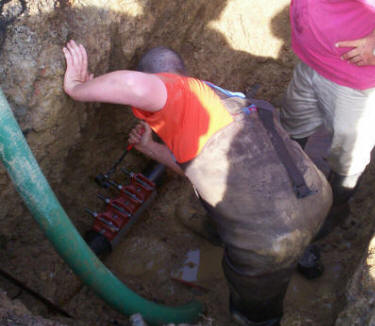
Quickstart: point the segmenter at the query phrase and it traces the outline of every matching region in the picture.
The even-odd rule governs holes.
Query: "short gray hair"
[[[164,72],[175,73],[183,75],[186,75],[186,71],[184,63],[182,59],[179,54],[172,50],[163,46],[159,46],[151,49],[144,54],[141,58],[138,64],[137,69],[138,71],[150,73],[159,73]]]

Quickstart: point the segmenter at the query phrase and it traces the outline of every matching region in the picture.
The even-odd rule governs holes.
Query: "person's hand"
[[[152,138],[152,133],[151,129],[147,123],[143,121],[141,121],[136,127],[131,130],[128,140],[129,144],[134,144],[134,147],[138,150],[142,152],[144,152],[148,150],[153,141]]]
[[[345,41],[341,41],[336,43],[336,47],[349,47],[353,48],[344,54],[343,54],[341,58],[348,61],[353,64],[358,66],[371,65],[375,65],[375,57],[374,53],[375,49],[375,30],[365,37],[360,39]]]
[[[87,81],[93,79],[94,76],[88,72],[88,63],[86,50],[82,44],[77,44],[73,39],[67,43],[66,47],[63,48],[63,52],[65,57],[67,66],[64,79],[64,89],[67,94],[71,96],[73,91],[76,86],[86,82]]]

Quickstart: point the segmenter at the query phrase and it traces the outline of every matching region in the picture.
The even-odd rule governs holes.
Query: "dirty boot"
[[[231,317],[233,321],[233,322],[240,326],[280,326],[280,318],[276,318],[263,321],[259,322],[255,322],[250,320],[242,313],[238,310],[236,308],[232,302],[232,300],[230,300],[230,308],[229,306]]]
[[[176,208],[175,215],[179,222],[181,222],[185,227],[199,236],[204,238],[212,244],[216,246],[223,246],[222,240],[217,232],[216,227],[214,223],[211,219],[199,200],[193,193],[188,200],[179,203]]]
[[[280,319],[273,319],[261,322],[253,322],[248,319],[242,314],[236,310],[231,310],[231,315],[233,322],[240,326],[280,326]]]
[[[320,259],[320,251],[317,245],[311,244],[306,249],[302,256],[298,261],[297,268],[299,272],[307,279],[314,279],[320,277],[324,271],[324,267]]]

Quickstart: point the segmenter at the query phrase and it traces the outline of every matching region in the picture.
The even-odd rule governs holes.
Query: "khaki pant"
[[[375,88],[364,90],[358,90],[339,85],[324,78],[304,63],[300,62],[295,68],[293,78],[287,90],[284,104],[281,113],[281,121],[283,128],[295,139],[311,136],[323,124],[332,134],[332,142],[328,158],[329,165],[332,170],[342,176],[349,176],[362,173],[370,161],[371,151],[375,144]]]

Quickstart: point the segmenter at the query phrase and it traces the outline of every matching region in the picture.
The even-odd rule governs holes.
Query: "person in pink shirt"
[[[332,133],[332,141],[328,156],[328,163],[331,171],[328,178],[332,187],[334,198],[333,206],[316,239],[323,237],[349,214],[348,202],[357,188],[359,179],[371,159],[371,152],[375,144],[375,133],[373,129],[375,125],[375,0],[291,0],[290,13],[292,40],[292,48],[301,61],[294,68],[293,78],[288,87],[281,111],[281,123],[290,136],[304,147],[308,139],[320,126],[324,125]],[[315,260],[308,253],[300,261],[304,270],[303,261],[314,261],[312,268],[319,269],[309,276],[315,277],[321,275],[322,267],[316,264],[320,255],[314,252]]]

